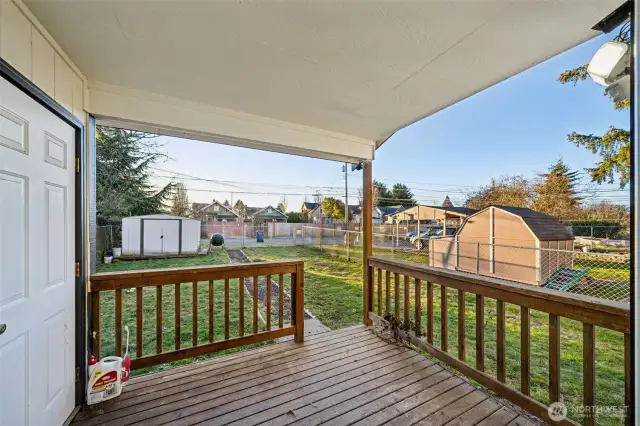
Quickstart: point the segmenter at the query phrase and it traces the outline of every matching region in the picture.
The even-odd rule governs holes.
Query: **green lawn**
[[[347,262],[340,252],[331,250],[323,252],[308,246],[289,247],[245,248],[245,253],[254,261],[300,259],[305,262],[305,307],[332,330],[362,323],[362,268],[358,250],[352,262]],[[624,405],[624,347],[622,334],[598,328],[596,335],[597,405]],[[561,319],[561,391],[567,405],[582,405],[582,324],[568,319]],[[538,400],[548,404],[548,315],[532,310],[531,315],[531,395]],[[519,389],[520,377],[520,310],[518,306],[506,304],[506,317],[507,385]],[[228,263],[226,252],[217,251],[203,258],[125,262],[104,267],[100,270],[123,270]],[[496,370],[496,305],[494,300],[485,299],[485,371],[495,376]],[[145,309],[144,354],[155,352],[155,289],[148,289],[144,295]],[[163,349],[172,349],[174,340],[173,289],[163,292]],[[475,354],[475,296],[467,295],[465,308],[467,361],[473,367]],[[183,284],[181,288],[181,304],[182,316],[181,339],[184,347],[191,346],[191,284]],[[112,295],[103,301],[103,353],[113,350],[113,320],[114,304]],[[457,293],[453,290],[448,291],[449,352],[457,356]],[[199,314],[199,342],[207,341],[208,328],[207,319],[208,285],[202,285],[198,292]],[[132,335],[130,352],[135,353],[135,290],[124,294],[124,323],[130,326]],[[215,317],[216,339],[221,338],[223,331],[223,307],[221,303],[222,283],[215,283]],[[434,344],[440,345],[440,287],[434,284]],[[426,285],[423,285],[421,301],[423,308],[422,328],[426,331]],[[245,294],[245,326],[250,329],[250,296]],[[623,424],[620,419],[599,417],[598,424],[607,425]],[[231,328],[233,335],[237,335],[237,310],[231,309]],[[237,306],[237,291],[231,291],[231,306]],[[400,278],[400,295],[404,292],[404,278]],[[571,417],[579,423],[583,419],[570,412]],[[392,280],[391,307],[395,303]],[[416,300],[411,284],[411,301]],[[232,280],[233,288],[237,290],[237,280]],[[377,288],[374,297],[377,311]],[[404,313],[401,303],[401,319]],[[414,308],[411,302],[411,315]]]
[[[305,260],[305,306],[324,323],[332,329],[362,323],[362,266],[355,261],[347,263],[341,253],[331,250],[321,252],[314,247],[249,248],[244,250],[254,261],[261,260],[300,259]],[[624,405],[624,346],[622,334],[597,327],[596,337],[597,401],[599,405]],[[561,319],[561,392],[568,406],[582,405],[582,323],[567,319]],[[536,311],[531,311],[531,396],[541,402],[548,403],[548,314]],[[520,382],[520,307],[506,304],[506,319],[507,385],[518,389]],[[496,371],[496,300],[485,299],[485,371],[495,377]],[[475,366],[475,295],[467,295],[465,309],[466,357],[469,364]],[[458,307],[456,290],[449,290],[447,294],[449,352],[457,356]],[[440,287],[434,284],[434,344],[439,347],[441,339]],[[423,285],[421,301],[423,308],[422,329],[426,331],[426,285]],[[620,419],[600,417],[597,424],[608,425],[622,424]],[[393,312],[395,304],[393,277],[391,287],[391,306]],[[404,294],[404,277],[400,276],[400,294]],[[414,286],[410,284],[411,301],[415,300]],[[376,275],[374,300],[377,308],[377,279]],[[582,416],[573,414],[572,419],[582,423]],[[414,305],[412,301],[410,316],[414,315]],[[405,316],[401,302],[401,319]]]
[[[216,250],[208,255],[194,258],[149,260],[120,262],[110,265],[101,265],[98,272],[104,272],[196,266],[224,264],[229,262],[226,252],[222,250]],[[149,287],[143,289],[143,355],[156,354],[156,287]],[[244,301],[245,335],[252,333],[252,299],[236,278],[230,281],[230,337],[239,337],[239,289],[245,292]],[[115,291],[102,292],[101,301],[102,325],[101,329],[102,339],[102,355],[113,354],[115,350]],[[162,323],[163,333],[163,350],[167,351],[175,349],[175,286],[163,286],[162,301],[163,319]],[[192,283],[183,283],[180,287],[180,339],[182,348],[192,346],[193,327],[192,306]],[[130,340],[129,351],[133,358],[136,353],[136,289],[123,290],[123,326],[128,324],[130,331]],[[198,282],[198,340],[201,344],[208,343],[208,307],[209,289],[208,282]],[[224,281],[215,281],[214,286],[214,332],[215,340],[224,340]],[[135,374],[161,370],[182,364],[193,362],[193,358],[145,369],[135,370]],[[199,359],[222,355],[241,350],[245,350],[250,347],[242,347],[219,352]],[[123,351],[125,346],[123,329]],[[266,343],[249,346],[255,347]]]

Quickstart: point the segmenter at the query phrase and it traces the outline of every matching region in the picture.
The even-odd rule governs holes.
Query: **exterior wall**
[[[137,255],[140,251],[140,218],[123,218],[122,223],[122,255]]]
[[[200,222],[196,220],[182,220],[182,254],[194,254],[198,252],[200,241]]]
[[[0,57],[7,62],[46,93],[84,122],[86,118],[85,107],[85,94],[86,79],[83,75],[35,17],[20,0],[0,0]]]
[[[457,270],[458,254],[457,249],[458,245],[456,242],[454,237],[442,237],[444,238],[429,239],[429,266],[453,270]]]
[[[515,281],[537,284],[537,276],[538,272],[537,255],[535,248],[537,239],[529,230],[520,217],[511,214],[494,208],[494,249],[493,275]],[[514,247],[526,247],[524,250]]]
[[[489,210],[469,218],[462,229],[458,233],[457,238],[459,242],[458,253],[458,268],[463,271],[476,272],[483,274],[489,274],[489,254],[485,246],[480,246],[480,252],[478,257],[478,248],[475,243],[486,244],[490,244],[489,228],[490,224],[489,215]],[[476,260],[479,256],[479,262]]]
[[[485,211],[469,218],[464,226],[458,234],[458,268],[463,271],[476,272],[483,275],[492,276],[525,283],[538,284],[538,269],[536,245],[536,239],[519,217],[497,209]],[[491,239],[491,227],[493,223],[493,239]],[[480,243],[479,247],[474,243]],[[493,221],[491,218],[493,210]]]

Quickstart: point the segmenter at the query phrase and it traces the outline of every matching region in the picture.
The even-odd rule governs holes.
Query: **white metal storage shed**
[[[163,214],[136,216],[124,218],[122,222],[122,256],[156,256],[190,254],[197,254],[200,240],[200,224],[198,220]]]

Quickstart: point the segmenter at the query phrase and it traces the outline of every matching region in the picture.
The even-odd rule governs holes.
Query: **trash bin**
[[[257,242],[260,243],[264,242],[264,233],[262,231],[258,231],[256,234]]]

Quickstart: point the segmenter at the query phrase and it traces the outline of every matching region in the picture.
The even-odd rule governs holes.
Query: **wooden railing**
[[[135,288],[135,336],[130,336],[136,351],[132,355],[132,369],[142,368],[279,338],[294,335],[296,341],[302,342],[304,334],[304,273],[302,261],[281,261],[256,263],[155,270],[141,270],[122,272],[99,273],[92,276],[90,285],[92,352],[98,359],[102,354],[102,328],[101,322],[106,313],[102,296],[112,292],[109,297],[114,299],[115,310],[114,318],[115,355],[121,356],[123,351],[123,291]],[[185,283],[191,287],[191,313],[192,341],[189,347],[182,347],[181,334],[182,318],[189,315],[181,312],[181,287],[185,287]],[[174,310],[175,341],[173,350],[163,350],[163,311]],[[202,301],[204,296],[208,303],[208,341],[202,344],[198,331],[198,300]],[[224,297],[224,338],[216,341],[215,330],[215,301],[217,297]],[[252,326],[247,332],[245,325],[245,279],[251,280],[253,299],[251,306]],[[261,325],[259,319],[258,283],[261,276],[266,276],[265,320]],[[272,278],[278,278],[278,327],[272,329],[271,319],[272,315]],[[155,329],[155,354],[145,354],[143,332],[150,327]],[[284,319],[285,275],[290,275],[290,318],[290,325],[286,326]],[[146,319],[144,314],[154,307],[144,306],[145,287],[155,288],[155,315]],[[230,330],[230,314],[232,309],[237,309],[237,330]],[[224,283],[224,290],[215,294],[214,282]],[[162,298],[164,290],[175,293],[171,301]],[[230,296],[238,301],[238,307],[230,306]]]
[[[563,293],[534,286],[478,276],[379,257],[368,257],[368,281],[365,291],[365,306],[372,321],[389,324],[389,319],[396,324],[399,334],[411,343],[500,395],[547,422],[556,424],[549,416],[548,407],[530,396],[531,341],[530,310],[540,311],[549,315],[549,401],[560,401],[560,317],[581,321],[583,330],[583,407],[596,407],[596,360],[595,328],[600,327],[624,333],[624,403],[629,408],[631,404],[631,367],[630,312],[628,304],[606,301],[596,301],[585,296]],[[518,305],[520,309],[520,390],[506,385],[505,303]],[[485,372],[485,298],[496,299],[496,378]],[[465,300],[468,294],[475,294],[475,368],[468,364],[465,358]],[[457,358],[449,352],[448,297],[449,289],[457,290],[458,341]],[[434,346],[434,284],[440,285],[440,348]],[[423,282],[426,282],[426,331],[422,329],[423,321],[422,296]],[[584,419],[584,425],[595,425],[595,414],[586,409]],[[577,425],[571,419],[565,419],[557,424]],[[400,292],[400,276],[404,276],[404,293]],[[400,303],[404,304],[404,315],[400,317]],[[395,293],[391,293],[391,278],[392,274]],[[410,296],[411,286],[414,290],[414,301]],[[377,310],[373,294],[377,292]],[[393,313],[390,308],[393,299],[395,303]],[[413,314],[409,307],[412,302],[414,306]],[[627,425],[630,420],[627,412]]]

